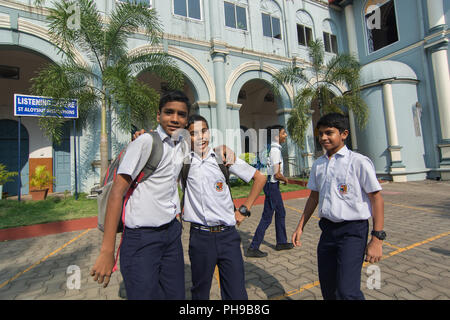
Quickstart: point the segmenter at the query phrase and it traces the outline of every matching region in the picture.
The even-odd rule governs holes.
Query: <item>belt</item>
[[[166,229],[170,227],[177,219],[175,218],[170,222],[157,227],[147,226],[143,226],[136,228],[131,228],[125,227],[125,229],[138,230],[151,230],[158,231]]]
[[[198,230],[210,232],[216,233],[214,232],[222,232],[230,229],[234,227],[235,226],[227,226],[223,225],[213,226],[206,226],[194,223],[191,223],[191,228]]]

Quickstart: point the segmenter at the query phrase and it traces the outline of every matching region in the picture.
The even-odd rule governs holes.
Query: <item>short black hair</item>
[[[175,90],[171,91],[164,92],[160,99],[159,106],[159,111],[160,113],[162,109],[168,102],[177,101],[185,103],[187,107],[189,114],[191,105],[188,98],[185,93],[179,90]]]
[[[334,128],[338,129],[340,133],[344,132],[346,130],[350,131],[349,130],[349,122],[347,117],[339,113],[330,113],[321,117],[317,123],[316,128],[319,129],[319,127],[325,127]]]
[[[189,116],[188,122],[186,126],[186,129],[188,129],[194,122],[199,121],[203,121],[206,125],[209,130],[209,126],[208,123],[206,119],[200,115],[196,114]]]
[[[272,130],[278,130],[278,137],[282,129],[283,130],[287,131],[286,130],[284,127],[284,126],[278,124],[276,125],[275,125],[267,127],[267,143],[269,143],[269,145],[272,141]]]

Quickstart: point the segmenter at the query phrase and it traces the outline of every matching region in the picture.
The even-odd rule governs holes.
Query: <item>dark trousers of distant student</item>
[[[271,223],[275,212],[275,222],[276,240],[277,244],[282,244],[287,243],[287,239],[285,221],[286,212],[284,206],[279,186],[279,182],[273,183],[267,182],[264,188],[265,198],[264,207],[261,219],[254,235],[250,248],[254,249],[258,249],[264,238],[265,232]]]
[[[245,286],[245,276],[244,265],[240,246],[241,240],[238,232],[234,226],[226,230],[218,232],[213,232],[195,229],[192,226],[190,230],[189,255],[191,264],[192,282],[192,286],[191,291],[193,300],[209,300],[212,278],[217,264],[219,271],[219,282],[221,293],[222,300],[247,300],[248,298]]]
[[[319,279],[322,293],[324,300],[365,300],[364,296],[360,288],[361,282],[361,273],[368,237],[368,220],[347,221],[336,223],[324,218],[319,221],[319,226],[322,231],[317,250]]]
[[[182,225],[177,219],[173,219],[170,223],[156,228],[147,227],[134,229],[126,228],[124,232],[120,253],[120,269],[123,277],[128,300],[185,300],[185,294],[184,260],[181,239]]]

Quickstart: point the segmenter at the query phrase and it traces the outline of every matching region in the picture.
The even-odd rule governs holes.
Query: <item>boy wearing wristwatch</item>
[[[377,179],[374,166],[370,159],[360,154],[348,150],[344,143],[349,133],[348,121],[345,116],[335,113],[324,115],[316,125],[319,132],[319,142],[327,152],[313,163],[307,187],[311,190],[302,217],[292,237],[292,241],[295,246],[301,246],[300,238],[307,222],[318,205],[319,226],[322,232],[317,249],[319,279],[322,293],[324,300],[346,299],[364,300],[364,296],[360,288],[362,264],[366,255],[365,261],[372,263],[378,262],[382,256],[382,243],[387,234],[383,231],[384,219],[384,203],[381,193],[381,187]],[[371,216],[373,220],[372,238],[367,245],[369,220]]]
[[[219,270],[221,295],[223,300],[248,300],[245,284],[245,276],[240,237],[234,225],[239,225],[245,218],[250,216],[250,209],[266,182],[266,177],[257,170],[238,157],[228,170],[246,182],[254,180],[253,186],[245,203],[238,210],[234,207],[228,183],[227,173],[214,152],[209,146],[210,135],[207,120],[198,115],[194,115],[189,118],[187,128],[191,138],[191,149],[189,170],[182,169],[181,176],[181,183],[184,190],[184,207],[183,220],[191,223],[189,247],[189,255],[191,264],[192,282],[191,294],[193,300],[205,300],[209,299],[211,284],[216,264]]]

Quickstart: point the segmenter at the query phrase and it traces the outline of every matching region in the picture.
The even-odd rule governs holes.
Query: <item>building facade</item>
[[[297,87],[283,86],[280,96],[274,95],[270,87],[272,76],[280,69],[294,63],[309,71],[308,44],[309,40],[320,39],[324,42],[326,62],[338,53],[353,53],[363,66],[361,73],[362,94],[370,109],[369,124],[363,129],[357,128],[350,113],[352,147],[373,159],[378,176],[395,181],[421,180],[427,178],[450,178],[450,115],[448,37],[449,2],[441,0],[373,0],[338,1],[294,0],[140,0],[158,12],[164,32],[161,48],[175,59],[186,80],[185,91],[194,103],[193,111],[205,117],[213,128],[225,136],[228,129],[232,137],[224,141],[239,153],[256,150],[248,145],[245,137],[250,135],[251,129],[259,130],[275,124],[286,125]],[[31,0],[0,1],[0,163],[6,163],[10,171],[18,171],[18,121],[13,112],[13,97],[15,93],[28,94],[31,79],[39,69],[49,63],[60,63],[64,58],[48,35],[45,19],[49,9],[36,7]],[[99,181],[99,152],[100,120],[100,116],[90,119],[86,126],[74,136],[72,122],[66,124],[63,144],[56,146],[42,134],[36,118],[21,118],[21,193],[28,193],[28,177],[37,165],[44,164],[51,169],[56,178],[53,191],[74,190],[74,141],[76,141],[79,190],[87,192]],[[300,148],[288,140],[285,150],[285,175],[295,175],[308,168],[320,153],[313,130],[314,119],[307,133],[305,146]],[[114,156],[130,139],[130,134],[115,127],[113,116],[109,121],[110,154]],[[134,34],[128,41],[129,53],[150,50],[141,34]],[[146,71],[137,77],[159,91],[164,87],[164,82]],[[107,16],[119,2],[115,0],[95,0],[98,9]],[[343,95],[347,88],[329,87],[334,95]],[[6,185],[8,194],[16,194],[17,182]],[[85,62],[89,60],[79,50],[77,59]],[[222,143],[220,135],[212,143]]]

